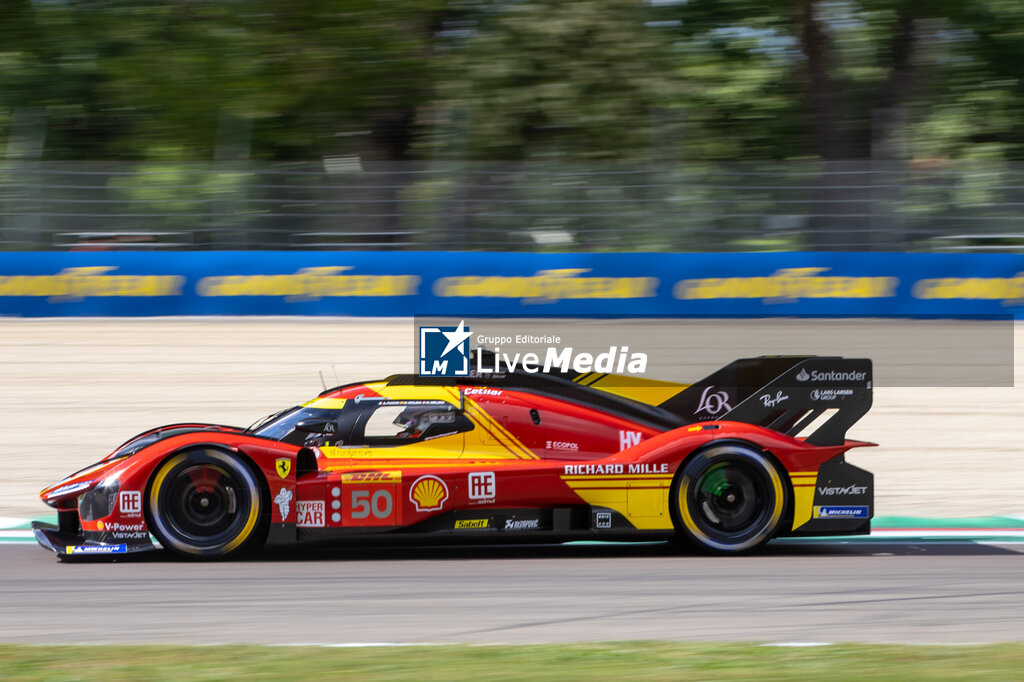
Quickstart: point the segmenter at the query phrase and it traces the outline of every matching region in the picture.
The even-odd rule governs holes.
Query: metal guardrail
[[[98,250],[102,249],[115,250],[188,249],[193,243],[193,235],[189,232],[105,231],[107,232],[61,232],[53,235],[53,248],[57,250]]]
[[[336,249],[341,250],[364,249],[382,249],[395,248],[396,240],[400,243],[414,239],[417,233],[412,231],[396,232],[335,232],[308,232],[296,233],[289,236],[289,246],[298,249]]]
[[[924,163],[878,161],[611,165],[452,163],[384,165],[322,163],[265,165],[232,163],[169,165],[0,161],[0,250],[95,249],[340,249],[566,251],[713,251],[820,250],[1003,251],[1024,249],[1024,167],[947,161]]]

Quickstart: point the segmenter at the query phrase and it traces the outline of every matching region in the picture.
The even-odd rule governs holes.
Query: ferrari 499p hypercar
[[[329,389],[305,404],[286,409],[245,428],[203,424],[172,424],[139,434],[97,463],[43,490],[40,498],[58,511],[58,524],[34,524],[37,541],[61,556],[123,554],[159,548],[195,559],[231,557],[247,551],[308,543],[353,543],[357,540],[428,538],[436,542],[558,542],[576,539],[639,540],[674,538],[708,552],[735,553],[753,549],[777,536],[868,534],[873,504],[873,475],[844,461],[848,449],[872,444],[846,439],[847,429],[870,409],[872,394],[871,361],[833,357],[763,357],[738,360],[691,386],[597,373],[500,371],[468,378],[446,379],[402,375]]]

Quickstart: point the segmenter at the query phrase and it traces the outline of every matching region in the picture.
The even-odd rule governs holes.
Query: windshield
[[[273,422],[275,420],[295,410],[300,409],[298,406],[283,409],[259,419],[244,430],[249,433],[254,433]]]
[[[329,409],[298,406],[281,411],[258,421],[247,430],[255,435],[276,440],[286,440],[294,431],[295,424],[301,420],[311,418],[329,420],[337,423],[341,413],[341,409]],[[302,434],[302,441],[306,434]]]

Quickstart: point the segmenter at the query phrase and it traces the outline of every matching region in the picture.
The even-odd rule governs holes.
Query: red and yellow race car
[[[675,538],[710,552],[732,553],[750,550],[777,536],[867,534],[873,514],[873,476],[844,461],[848,449],[871,444],[846,439],[847,429],[870,409],[872,390],[872,362],[861,359],[775,356],[737,360],[692,386],[598,373],[500,371],[461,379],[402,375],[329,389],[307,403],[274,414],[246,429],[204,424],[173,424],[139,434],[97,463],[41,491],[42,500],[58,510],[58,524],[34,523],[37,541],[60,556],[113,555],[157,549],[196,559],[228,557],[265,547],[371,539],[427,537],[439,541],[525,542]]]

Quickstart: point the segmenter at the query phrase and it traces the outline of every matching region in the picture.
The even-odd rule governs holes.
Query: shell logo
[[[432,475],[426,475],[418,478],[410,488],[410,501],[414,503],[417,512],[435,511],[441,509],[449,494],[447,486],[442,479]]]

